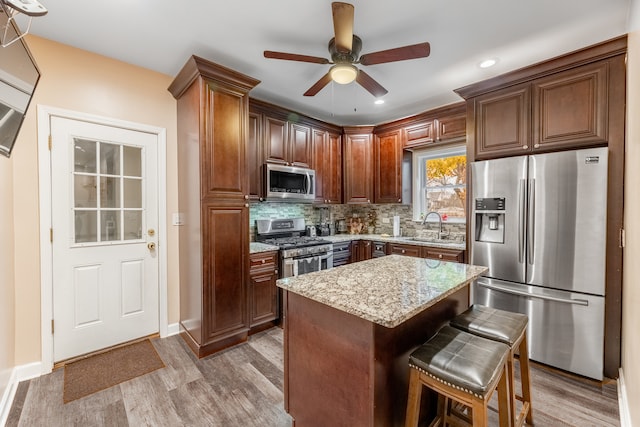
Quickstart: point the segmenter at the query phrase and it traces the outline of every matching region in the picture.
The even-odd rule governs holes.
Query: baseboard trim
[[[619,370],[619,377],[617,382],[618,386],[618,398],[620,414],[620,419],[621,427],[632,427],[632,426],[629,408],[629,402],[627,396],[624,377],[623,370],[621,367]]]
[[[42,374],[42,362],[35,362],[15,367],[12,371],[7,386],[0,402],[0,426],[4,426],[8,418],[15,395],[19,382],[38,377]]]
[[[167,327],[167,337],[170,336],[179,334],[180,332],[179,322],[175,322],[177,323],[169,324]]]

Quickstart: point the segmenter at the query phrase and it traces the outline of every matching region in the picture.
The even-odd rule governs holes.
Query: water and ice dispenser
[[[477,198],[475,201],[475,241],[493,243],[504,243],[505,217],[505,198]]]

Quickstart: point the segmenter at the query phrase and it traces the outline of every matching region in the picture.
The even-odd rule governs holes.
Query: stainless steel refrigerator
[[[606,147],[475,162],[471,164],[472,193],[471,238],[471,263],[489,267],[488,273],[474,283],[472,297],[474,302],[502,309],[523,313],[529,316],[528,338],[530,359],[598,380],[603,379],[603,370],[607,181],[608,152]]]

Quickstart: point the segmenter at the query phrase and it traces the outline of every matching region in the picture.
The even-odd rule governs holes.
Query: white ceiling
[[[454,89],[627,33],[630,0],[353,0],[355,11],[354,33],[363,39],[362,54],[428,41],[432,46],[429,58],[361,67],[389,91],[383,105],[373,105],[374,97],[355,83],[344,85],[331,83],[314,97],[302,97],[303,93],[325,73],[330,66],[263,58],[263,50],[271,50],[330,58],[326,47],[333,34],[330,0],[234,0],[230,1],[192,0],[188,2],[161,0],[41,0],[49,11],[47,15],[34,19],[31,28],[33,34],[173,76],[178,72],[190,55],[195,54],[258,79],[262,81],[251,93],[252,97],[281,105],[329,122],[342,125],[379,124],[459,101]],[[489,57],[499,58],[497,65],[489,69],[479,69],[478,62]]]

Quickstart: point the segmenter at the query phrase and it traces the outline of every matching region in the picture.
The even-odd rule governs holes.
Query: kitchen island
[[[469,306],[469,283],[486,271],[486,267],[393,255],[276,281],[284,291],[283,308],[284,319],[285,409],[293,417],[295,427],[330,426],[404,426],[408,379],[408,356],[413,350],[431,337],[443,324]]]

